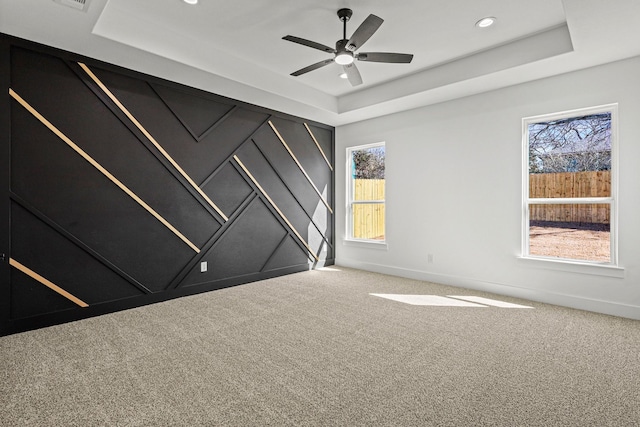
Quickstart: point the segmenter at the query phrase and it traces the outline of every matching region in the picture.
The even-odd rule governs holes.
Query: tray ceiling
[[[640,3],[635,0],[540,0],[533,2],[525,0],[459,0],[437,1],[409,0],[400,3],[381,0],[355,1],[284,0],[261,2],[250,0],[221,1],[201,0],[193,7],[180,0],[90,0],[84,12],[53,1],[31,0],[4,0],[0,5],[0,32],[50,45],[241,100],[331,124],[339,125],[584,68],[640,54]],[[365,84],[355,87],[339,77],[341,66],[333,64],[298,77],[290,77],[290,72],[332,56],[323,52],[282,40],[282,36],[290,34],[331,46],[341,37],[342,25],[335,12],[342,7],[353,8],[353,16],[346,26],[348,37],[370,13],[380,16],[385,22],[361,50],[414,53],[412,64],[357,63]],[[480,30],[473,24],[485,16],[497,17],[496,25]]]

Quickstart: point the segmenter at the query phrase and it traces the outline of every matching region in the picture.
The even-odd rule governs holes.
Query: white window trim
[[[345,223],[345,232],[343,244],[348,246],[365,247],[387,250],[386,228],[386,196],[385,200],[365,201],[356,201],[352,200],[353,188],[353,182],[351,172],[351,153],[354,151],[372,148],[381,146],[385,147],[385,170],[386,168],[386,142],[379,142],[355,146],[346,147],[346,158],[345,171],[346,181],[345,185],[346,203],[345,210],[346,214]],[[352,204],[362,204],[365,203],[369,204],[376,203],[385,203],[385,240],[361,239],[352,237],[353,233],[353,225]],[[386,170],[385,177],[386,179]]]
[[[616,277],[624,276],[624,270],[618,266],[618,214],[618,103],[590,107],[522,118],[522,236],[521,259],[534,261],[540,265],[551,269],[578,272]],[[528,124],[570,117],[576,117],[606,112],[611,114],[611,197],[593,198],[543,198],[529,199],[529,153]],[[534,255],[529,255],[529,204],[540,204],[583,203],[610,204],[610,262],[606,263],[594,261],[586,261]]]

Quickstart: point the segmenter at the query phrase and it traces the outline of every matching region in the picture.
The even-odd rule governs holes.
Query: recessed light
[[[342,73],[338,75],[340,76],[339,77],[343,79],[347,79],[348,77],[346,73]]]
[[[496,18],[494,17],[485,17],[478,21],[477,21],[475,25],[480,28],[486,28],[492,25],[496,22]]]
[[[198,3],[198,0],[182,0],[186,3],[190,5],[194,5]]]

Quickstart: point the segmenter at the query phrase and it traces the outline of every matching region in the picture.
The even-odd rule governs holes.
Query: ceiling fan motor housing
[[[351,18],[352,14],[352,10],[347,8],[343,8],[338,10],[337,14],[340,20],[344,22],[348,21]]]
[[[347,44],[349,40],[345,39],[341,39],[343,40],[338,40],[336,43],[336,49],[337,53],[340,53],[348,51]]]
[[[355,60],[353,52],[348,50],[346,46],[349,41],[345,39],[336,41],[336,45],[335,62],[341,65],[346,65],[350,64]]]

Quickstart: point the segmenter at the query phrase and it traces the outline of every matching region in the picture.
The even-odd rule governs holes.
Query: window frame
[[[618,267],[618,215],[618,103],[602,105],[522,118],[522,237],[521,258],[530,259],[570,265],[580,264],[589,266]],[[550,198],[529,198],[529,124],[590,115],[600,113],[611,113],[611,193],[609,197]],[[582,260],[530,254],[530,205],[541,205],[559,204],[608,204],[610,208],[610,255],[609,262],[590,260]]]
[[[386,212],[386,142],[379,142],[355,146],[346,147],[346,207],[345,236],[344,240],[345,244],[353,244],[357,245],[361,244],[370,245],[374,245],[379,247],[386,248],[387,242],[387,238],[386,233],[387,229]],[[352,173],[353,167],[352,156],[352,152],[367,149],[375,148],[378,147],[385,147],[385,199],[381,200],[354,200],[354,196],[355,180]],[[385,236],[384,240],[380,240],[361,238],[357,238],[353,236],[353,204],[383,204],[385,208],[384,226]]]

